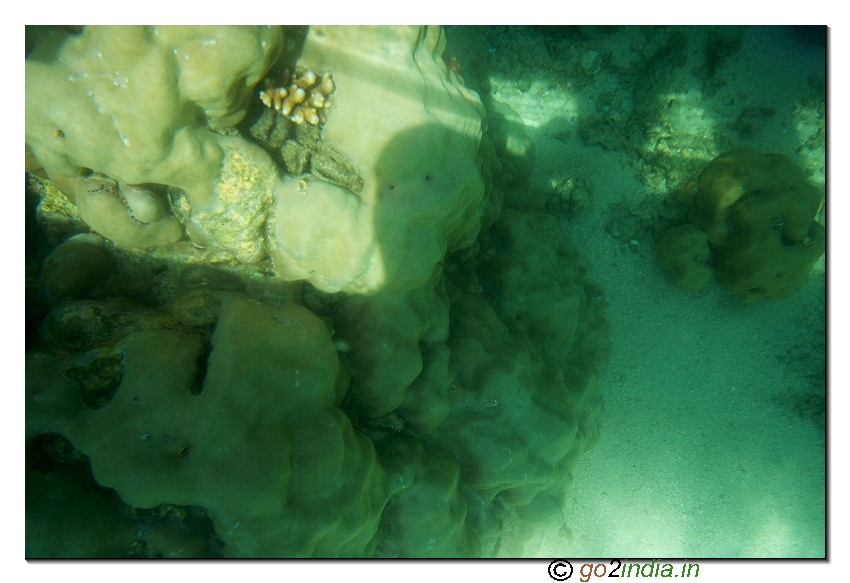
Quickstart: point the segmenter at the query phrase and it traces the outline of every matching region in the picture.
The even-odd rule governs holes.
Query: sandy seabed
[[[546,535],[537,556],[610,557],[825,557],[825,432],[804,404],[823,392],[825,287],[823,258],[815,267],[806,286],[788,299],[772,303],[739,301],[712,283],[707,290],[694,295],[670,287],[654,262],[653,241],[639,236],[625,242],[609,233],[613,207],[626,205],[637,208],[660,193],[640,179],[634,151],[585,144],[578,128],[582,118],[599,100],[616,93],[617,74],[606,76],[605,58],[593,80],[573,89],[535,79],[535,62],[522,71],[516,54],[539,39],[540,30],[507,31],[501,37],[490,29],[449,28],[449,49],[476,51],[487,41],[492,61],[515,59],[512,77],[510,63],[503,63],[501,77],[490,73],[492,95],[518,111],[538,149],[532,185],[545,191],[555,178],[571,173],[584,177],[593,196],[587,210],[578,217],[562,221],[587,266],[588,279],[604,289],[613,347],[610,359],[601,367],[606,409],[600,443],[578,461],[564,510],[567,527]],[[810,171],[813,183],[823,183],[822,164],[797,152],[803,137],[795,133],[794,108],[811,89],[810,78],[824,73],[823,45],[807,42],[788,29],[754,27],[747,30],[739,49],[717,69],[724,83],[709,94],[697,77],[684,66],[670,86],[678,85],[696,117],[710,121],[720,134],[735,122],[730,102],[773,109],[776,113],[751,134],[725,132],[733,145],[786,154]],[[599,38],[609,50],[635,33],[626,27]],[[694,52],[704,42],[707,28],[684,28]],[[576,41],[592,50],[593,38]]]

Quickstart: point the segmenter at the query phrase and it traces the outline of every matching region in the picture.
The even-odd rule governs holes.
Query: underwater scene
[[[35,26],[26,28],[26,558],[558,557],[823,558],[826,554],[825,142],[826,28],[797,26]]]

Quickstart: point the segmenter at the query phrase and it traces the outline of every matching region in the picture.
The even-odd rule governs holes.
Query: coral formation
[[[477,234],[484,187],[479,170],[478,147],[481,139],[483,107],[477,96],[452,79],[441,57],[445,41],[440,30],[376,27],[310,27],[299,63],[310,70],[333,70],[336,100],[333,114],[323,127],[321,139],[357,167],[364,186],[358,193],[321,181],[307,179],[307,189],[302,189],[299,176],[276,183],[275,229],[270,236],[276,243],[272,253],[278,272],[287,279],[305,279],[324,291],[366,293],[382,290],[407,291],[424,285],[447,250],[469,245]],[[349,57],[372,52],[383,55],[380,61]]]
[[[103,247],[101,240],[90,234],[79,234],[69,239],[53,250],[45,260],[42,271],[42,281],[44,294],[49,302],[56,304],[86,296],[91,289],[106,278],[112,267],[112,259]]]
[[[56,434],[43,434],[27,443],[26,493],[27,497],[26,522],[26,557],[31,558],[76,557],[130,558],[221,557],[222,542],[216,536],[207,511],[199,506],[183,507],[175,505],[163,505],[150,510],[133,508],[122,502],[114,490],[92,487],[90,464],[68,441]],[[59,532],[70,532],[74,536],[58,537]]]
[[[709,278],[708,247],[718,283],[729,292],[745,301],[785,298],[804,285],[812,267],[825,251],[824,228],[816,219],[823,197],[819,189],[809,184],[803,171],[784,155],[766,154],[747,149],[737,149],[721,156],[710,163],[699,179],[699,188],[694,202],[697,224],[680,226],[665,233],[658,247],[658,260],[673,285],[694,291],[701,289]]]
[[[277,86],[270,80],[266,80],[266,89],[259,93],[260,98],[267,107],[273,108],[297,124],[307,123],[311,125],[317,125],[325,120],[325,110],[331,107],[329,97],[335,88],[331,73],[325,72],[320,77],[310,69],[292,75],[288,86]]]
[[[265,92],[255,120],[237,123],[284,43],[282,29],[249,27],[86,29],[35,34],[27,65],[27,142],[51,180],[38,182],[47,202],[58,200],[56,184],[94,231],[58,244],[39,270],[47,311],[26,361],[27,436],[34,445],[59,434],[90,460],[92,504],[103,509],[103,539],[133,523],[112,515],[128,504],[133,514],[207,517],[215,536],[192,521],[177,520],[177,535],[160,525],[117,548],[92,543],[64,549],[39,527],[27,554],[158,556],[516,556],[533,551],[540,530],[559,523],[572,465],[597,440],[601,398],[597,369],[609,349],[600,290],[585,281],[584,269],[558,223],[527,190],[535,152],[519,118],[509,107],[490,101],[494,132],[485,135],[485,107],[445,64],[443,32],[435,27],[311,27],[298,54],[296,88],[330,93],[330,80],[309,71],[333,71],[333,112],[321,126],[282,118],[293,90]],[[62,91],[79,97],[52,111],[35,90],[72,72]],[[51,495],[34,467],[39,458],[33,445],[28,455],[32,497]],[[310,149],[305,167],[292,173],[286,143]],[[148,103],[122,99],[121,87],[146,84]],[[41,210],[45,226],[67,218]],[[116,120],[99,124],[98,103]],[[77,107],[90,125],[69,123]],[[131,145],[115,144],[117,126]],[[99,487],[114,489],[121,501],[108,498]],[[118,148],[114,161],[103,151]]]
[[[81,217],[97,232],[127,247],[161,246],[179,241],[185,234],[197,247],[218,249],[237,262],[252,263],[272,255],[278,274],[286,279],[305,279],[327,292],[373,293],[382,289],[409,290],[424,285],[447,250],[468,245],[477,234],[484,189],[477,163],[483,111],[479,98],[451,79],[441,56],[445,42],[440,29],[319,27],[311,28],[305,40],[296,75],[281,105],[281,113],[296,93],[293,114],[312,124],[312,113],[304,109],[308,95],[314,108],[337,84],[335,113],[322,128],[322,151],[312,162],[313,177],[283,177],[271,157],[253,142],[221,132],[244,117],[247,98],[278,55],[283,38],[280,29],[240,27],[201,29],[174,27],[86,28],[76,36],[57,30],[37,35],[27,61],[27,144],[57,186],[78,206]],[[157,198],[117,187],[119,183],[133,185],[156,184],[168,187],[172,214],[164,214]],[[45,87],[57,87],[64,107],[45,97]],[[380,50],[383,61],[347,57]],[[355,178],[334,171],[348,167],[359,170]],[[127,100],[127,86],[145,90]],[[320,77],[312,71],[332,71]]]
[[[70,34],[58,28],[39,31],[28,54],[26,68],[26,142],[52,179],[83,177],[88,168],[130,184],[157,183],[183,188],[196,203],[203,206],[213,199],[212,184],[221,163],[222,152],[217,135],[205,126],[231,127],[243,118],[252,88],[278,56],[283,38],[279,27],[87,27],[79,34]],[[69,187],[70,195],[80,189]]]
[[[75,399],[66,365],[43,356],[29,370],[45,376],[28,379],[26,390],[56,407],[46,427],[38,414],[30,415],[28,431],[58,430],[92,459],[92,470],[99,484],[115,488],[126,502],[144,509],[164,503],[204,505],[211,511],[218,533],[250,556],[347,555],[362,549],[371,536],[380,510],[386,501],[381,471],[369,440],[354,431],[345,416],[336,408],[342,399],[340,369],[333,344],[323,323],[306,309],[291,304],[277,309],[237,296],[225,302],[215,330],[202,393],[194,397],[187,388],[198,371],[196,360],[205,348],[196,338],[171,330],[148,330],[131,333],[119,347],[124,369],[116,394],[105,406],[92,411]],[[346,499],[349,509],[339,506]]]

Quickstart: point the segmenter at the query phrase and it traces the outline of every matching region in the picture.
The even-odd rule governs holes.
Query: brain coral
[[[333,73],[336,88],[322,138],[357,169],[360,189],[328,183],[316,176],[288,175],[248,132],[219,132],[244,114],[243,85],[252,91],[284,39],[280,29],[129,29],[139,44],[109,54],[118,71],[146,72],[163,81],[160,95],[178,100],[165,129],[151,121],[161,156],[145,157],[135,148],[145,129],[128,136],[131,146],[99,141],[99,129],[115,133],[112,121],[91,130],[63,124],[70,143],[50,144],[40,96],[28,105],[28,142],[59,188],[67,178],[78,204],[90,194],[116,216],[83,217],[143,230],[114,240],[101,230],[58,246],[43,266],[32,266],[47,293],[40,332],[26,359],[27,437],[59,435],[71,445],[57,447],[59,460],[85,458],[94,480],[73,496],[52,494],[39,461],[29,457],[30,495],[61,500],[59,513],[82,497],[84,507],[101,507],[106,487],[121,498],[101,512],[163,517],[119,553],[129,555],[291,557],[386,556],[419,557],[518,556],[534,552],[543,529],[559,524],[572,464],[597,439],[602,397],[596,370],[609,350],[600,290],[585,281],[584,267],[554,218],[510,205],[524,199],[524,169],[497,156],[514,155],[485,134],[481,103],[442,62],[443,33],[435,27],[315,27],[308,31],[298,66]],[[114,30],[57,33],[51,55],[79,52],[80,63],[98,62],[95,41],[121,35]],[[181,162],[171,164],[169,142],[187,137],[216,163],[184,171],[199,174],[183,183]],[[57,553],[42,536],[109,539],[117,517],[77,534],[61,530],[26,541],[28,557]],[[146,240],[147,228],[164,219],[180,224],[180,243]],[[27,99],[39,74],[55,80],[57,60],[29,64]],[[151,111],[110,100],[119,117],[142,123]],[[87,150],[109,147],[133,159],[126,170]],[[500,105],[515,143],[529,144],[516,115]],[[215,64],[219,43],[248,59]],[[205,536],[179,516],[207,517],[210,532]],[[210,48],[207,76],[191,70],[191,62]],[[166,519],[181,536],[152,538]],[[150,224],[138,223],[127,210],[153,218]],[[74,280],[62,286],[58,275],[77,273]],[[94,180],[105,188],[73,190]],[[84,90],[72,107],[89,104]],[[37,45],[29,59],[49,49]]]

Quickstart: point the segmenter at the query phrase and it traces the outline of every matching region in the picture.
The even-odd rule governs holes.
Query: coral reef
[[[82,218],[93,230],[126,247],[160,247],[188,237],[196,247],[221,249],[222,261],[258,262],[271,255],[278,274],[285,279],[303,279],[328,292],[374,293],[382,289],[409,290],[424,285],[447,250],[467,245],[476,237],[484,188],[477,166],[483,111],[479,98],[452,79],[441,57],[445,41],[439,29],[376,27],[312,27],[305,40],[296,74],[280,110],[297,94],[290,119],[297,114],[312,124],[312,115],[302,106],[324,100],[334,85],[338,103],[322,129],[322,147],[312,159],[312,176],[284,177],[270,155],[255,143],[227,130],[245,115],[247,99],[279,53],[284,34],[277,28],[87,27],[75,35],[52,29],[35,36],[27,63],[27,145],[52,180],[77,207]],[[165,213],[160,200],[140,185],[167,186],[172,212]],[[379,61],[346,57],[392,46]],[[128,100],[127,87],[144,89]],[[334,71],[319,78],[316,70]],[[140,188],[118,188],[119,183]],[[54,98],[45,98],[49,86]]]
[[[257,87],[284,47],[284,30],[272,27],[158,27],[117,29],[35,30],[27,60],[27,144],[49,177],[31,181],[43,195],[39,221],[56,237],[38,273],[45,310],[26,359],[28,486],[35,536],[27,542],[29,556],[447,557],[518,556],[533,552],[542,530],[562,521],[562,505],[574,461],[598,439],[601,396],[597,369],[609,350],[600,290],[587,282],[576,251],[527,185],[535,152],[518,116],[502,103],[483,104],[444,63],[444,33],[437,27],[310,27],[299,50],[294,83],[259,93]],[[62,545],[70,526],[44,527],[43,498],[52,496],[63,509],[73,505],[77,491],[99,520],[85,522],[86,540],[78,546]],[[45,446],[76,449],[62,456],[90,462],[91,483],[79,483],[88,465],[60,465],[56,495],[39,470]],[[333,107],[320,125],[291,119],[300,106],[330,93],[330,78],[310,71],[333,71]],[[69,102],[52,109],[39,92],[45,83],[58,83]],[[92,231],[64,241],[75,206]],[[127,99],[122,85],[146,86],[145,103]],[[127,537],[136,516],[150,516],[152,527]],[[254,95],[256,116],[239,123]],[[286,103],[298,88],[305,101]],[[78,108],[85,123],[70,124]]]
[[[52,179],[70,196],[84,195],[92,189],[86,185],[86,172],[92,170],[129,184],[157,183],[183,188],[196,205],[206,206],[215,200],[213,184],[223,157],[218,135],[207,127],[228,128],[242,120],[254,86],[278,56],[283,39],[279,27],[87,27],[77,35],[57,28],[36,31],[26,61],[26,142]],[[115,222],[125,222],[117,213],[117,202],[95,203],[92,216],[107,212]]]
[[[777,154],[764,154],[748,149],[737,149],[721,156],[710,163],[699,179],[699,187],[694,203],[697,224],[680,226],[670,230],[662,237],[657,253],[662,269],[674,285],[693,291],[701,289],[709,280],[709,247],[716,279],[723,288],[744,301],[785,298],[804,285],[812,267],[825,251],[824,226],[815,220],[823,200],[822,191],[808,183],[804,172],[785,156]]]
[[[92,459],[92,471],[99,484],[115,488],[126,502],[143,509],[165,503],[202,505],[210,510],[218,533],[250,556],[347,555],[366,546],[386,498],[382,475],[370,442],[353,430],[346,417],[336,407],[342,399],[338,360],[328,332],[321,321],[304,308],[292,304],[276,309],[237,296],[224,303],[216,326],[202,392],[195,397],[187,389],[197,372],[196,360],[205,350],[197,338],[171,330],[146,330],[129,334],[118,349],[123,358],[123,374],[115,396],[104,406],[91,410],[75,399],[66,364],[41,356],[28,370],[45,374],[52,370],[64,370],[57,376],[28,378],[27,390],[64,411],[53,411],[46,427],[37,415],[30,415],[28,431],[50,429],[66,436]],[[336,485],[326,478],[337,476]],[[347,499],[348,510],[340,506]]]

